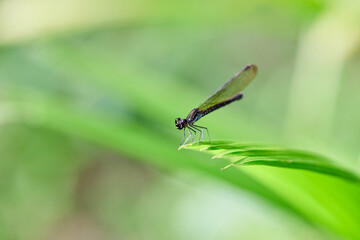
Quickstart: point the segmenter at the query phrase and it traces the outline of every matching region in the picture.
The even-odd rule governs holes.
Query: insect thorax
[[[187,121],[190,126],[195,122],[200,119],[203,115],[201,111],[197,108],[192,109],[191,111],[186,118]]]

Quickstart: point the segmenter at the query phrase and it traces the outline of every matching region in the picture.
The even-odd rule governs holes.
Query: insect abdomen
[[[240,93],[231,98],[227,100],[214,105],[211,107],[210,107],[202,112],[202,116],[203,116],[217,109],[229,104],[234,101],[236,100],[240,100],[242,98],[243,94],[244,93]]]

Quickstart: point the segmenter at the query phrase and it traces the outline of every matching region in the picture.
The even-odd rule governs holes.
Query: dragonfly
[[[200,132],[199,143],[203,136],[203,131],[206,130],[210,143],[210,137],[209,132],[207,128],[202,126],[196,125],[194,123],[204,116],[210,113],[235,101],[242,99],[243,95],[242,91],[251,81],[255,76],[257,72],[257,65],[251,64],[245,67],[227,82],[219,89],[211,95],[198,107],[191,110],[187,117],[183,119],[179,118],[175,118],[175,124],[176,128],[180,130],[183,129],[183,137],[180,144],[180,147],[186,144],[189,139],[193,136],[192,143],[193,143],[197,132]],[[185,140],[186,134],[186,129],[188,130],[189,135]]]

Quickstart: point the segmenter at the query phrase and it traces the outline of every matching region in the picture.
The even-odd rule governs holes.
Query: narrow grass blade
[[[234,162],[222,168],[224,170],[232,166],[240,166],[259,165],[294,169],[311,171],[329,175],[353,182],[360,183],[360,179],[358,175],[342,167],[337,165],[332,161],[326,157],[313,153],[301,150],[289,149],[249,143],[243,143],[220,141],[216,141],[209,143],[203,142],[185,145],[180,148],[204,151],[208,152],[213,155],[213,158],[227,158]]]

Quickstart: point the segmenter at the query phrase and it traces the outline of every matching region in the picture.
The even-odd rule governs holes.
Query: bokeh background
[[[210,159],[209,155],[177,149],[183,133],[174,127],[174,118],[184,116],[248,63],[258,64],[258,75],[245,91],[243,100],[201,119],[199,124],[209,127],[212,138],[280,145],[313,151],[330,157],[337,163],[356,172],[359,168],[360,126],[360,2],[352,0],[203,1],[113,0],[1,0],[0,5],[0,239],[123,239],[127,240],[208,239],[360,239],[360,186],[331,177],[304,171],[264,167],[235,167],[220,171],[228,162],[223,159]]]

